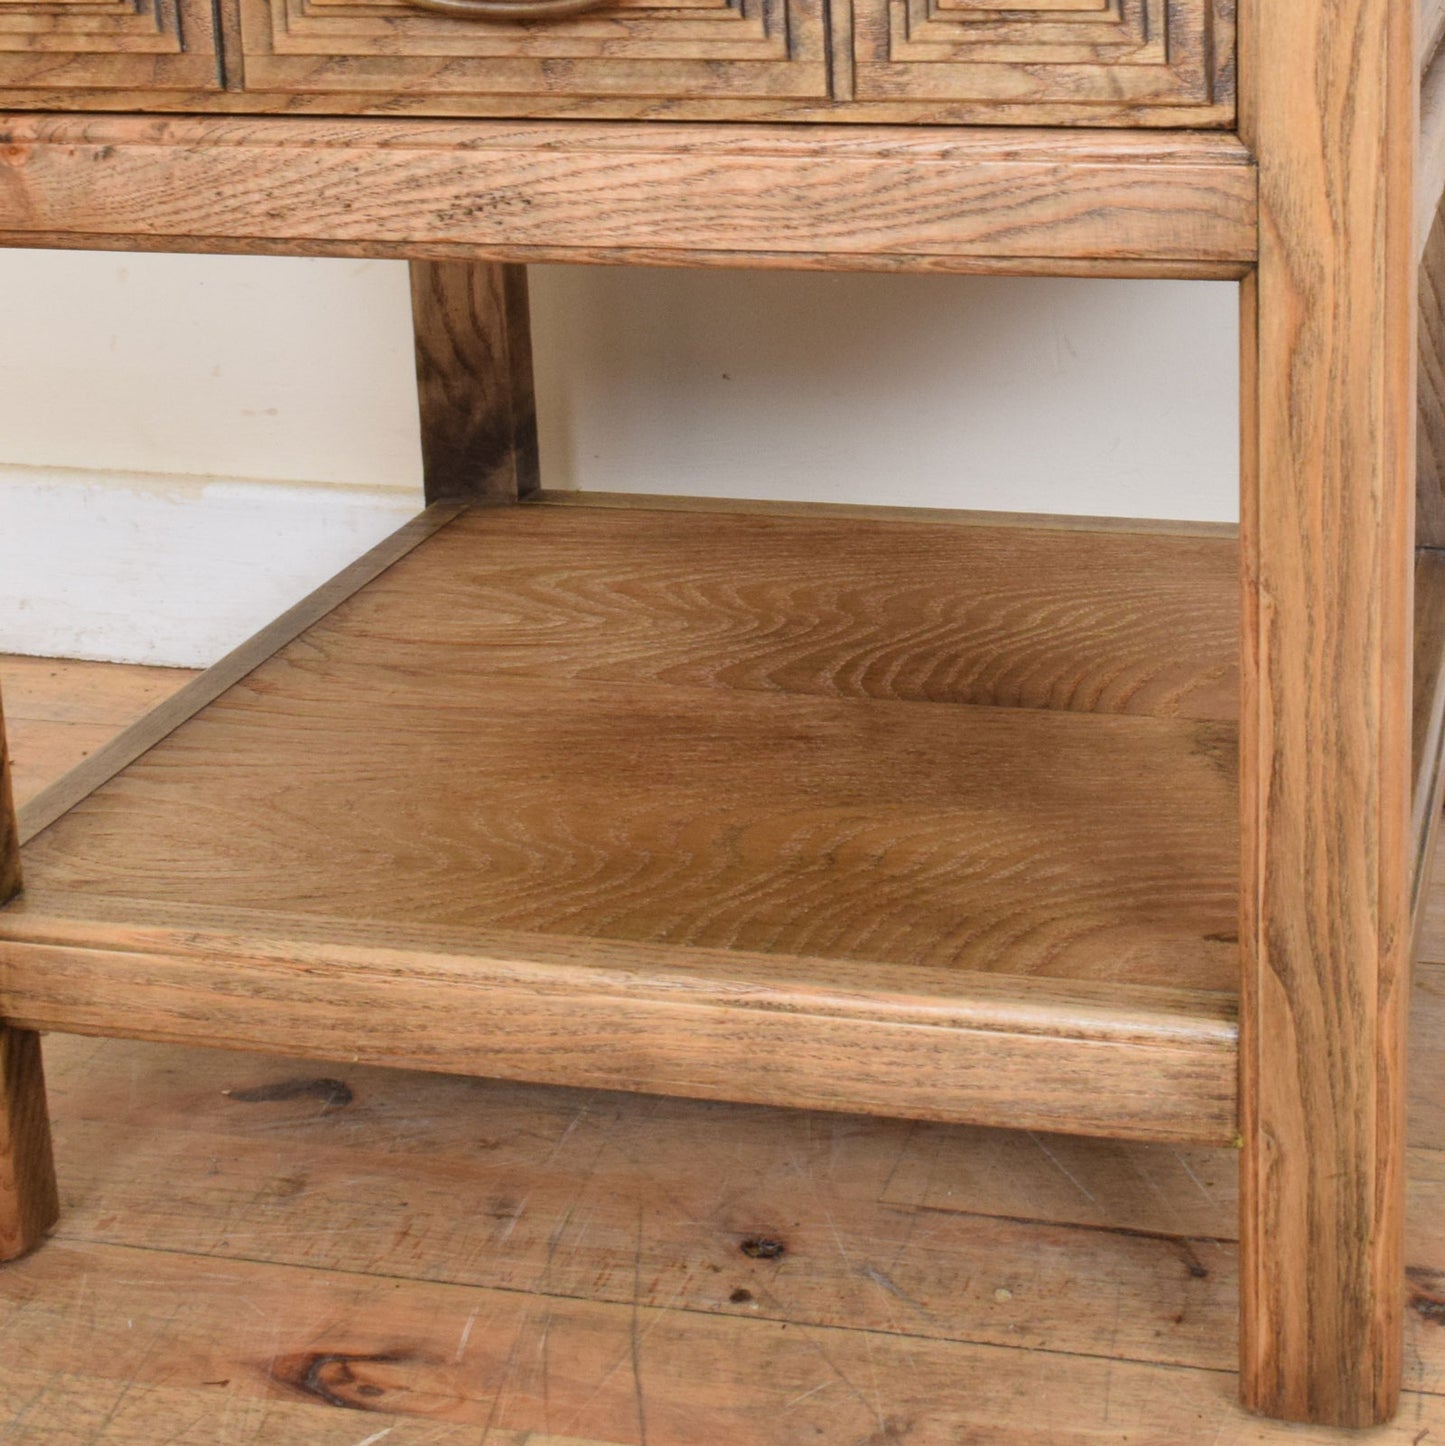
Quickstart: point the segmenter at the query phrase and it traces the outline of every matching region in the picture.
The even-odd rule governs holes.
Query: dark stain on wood
[[[743,1254],[753,1259],[766,1260],[778,1260],[785,1254],[787,1248],[784,1242],[775,1238],[763,1235],[744,1237],[739,1247]]]
[[[233,1101],[244,1103],[259,1103],[282,1102],[311,1098],[321,1101],[325,1110],[345,1108],[354,1101],[354,1092],[344,1081],[332,1078],[301,1079],[286,1080],[244,1089],[230,1090],[223,1092]]]
[[[409,1358],[400,1352],[359,1354],[314,1352],[278,1357],[271,1363],[268,1373],[273,1380],[307,1398],[340,1408],[365,1411],[380,1409],[376,1403],[387,1394],[383,1387],[365,1379],[368,1366],[405,1364]]]

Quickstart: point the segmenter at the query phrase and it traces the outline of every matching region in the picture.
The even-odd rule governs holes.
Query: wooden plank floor
[[[1231,1151],[1134,1145],[505,1084],[150,1045],[53,1037],[47,1043],[65,1214],[54,1241],[26,1261],[0,1270],[0,1443],[248,1443],[306,1446],[791,1446],[795,1443],[937,1443],[1445,1442],[1445,871],[1438,875],[1416,996],[1411,1143],[1409,1394],[1394,1426],[1366,1434],[1283,1427],[1244,1416],[1234,1404],[1235,1162]],[[187,675],[0,659],[0,685],[16,715],[21,789],[35,790],[65,759],[66,726],[117,727]]]

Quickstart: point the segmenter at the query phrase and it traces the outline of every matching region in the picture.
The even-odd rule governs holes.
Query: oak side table
[[[396,257],[411,260],[428,507],[409,525],[20,811],[0,805],[0,1259],[36,1247],[57,1214],[38,1032],[121,1035],[524,1079],[1152,1140],[1238,1144],[1242,1169],[1240,1387],[1250,1408],[1292,1420],[1367,1426],[1395,1411],[1402,1374],[1404,1046],[1412,941],[1434,828],[1445,687],[1445,227],[1433,224],[1445,177],[1445,2],[1204,0],[4,0],[0,5],[0,245]],[[548,261],[1237,279],[1242,306],[1243,522],[1233,529],[871,509],[561,498],[539,487],[525,264]]]

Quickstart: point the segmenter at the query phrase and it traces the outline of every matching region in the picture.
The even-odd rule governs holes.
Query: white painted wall
[[[1229,284],[808,275],[536,267],[532,276],[544,471],[548,486],[1212,519],[1233,517],[1236,493],[1235,288]],[[417,506],[420,475],[405,269],[398,263],[0,252],[0,650],[194,664],[213,659],[397,524]]]

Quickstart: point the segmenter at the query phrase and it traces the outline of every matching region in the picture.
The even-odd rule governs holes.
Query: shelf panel
[[[412,550],[27,844],[25,897],[0,917],[0,1013],[39,1026],[350,1054],[497,1074],[1154,1137],[1223,1139],[1233,1135],[1237,895],[1235,544],[1225,536],[1022,527],[758,508],[673,510],[540,504],[463,514]]]

